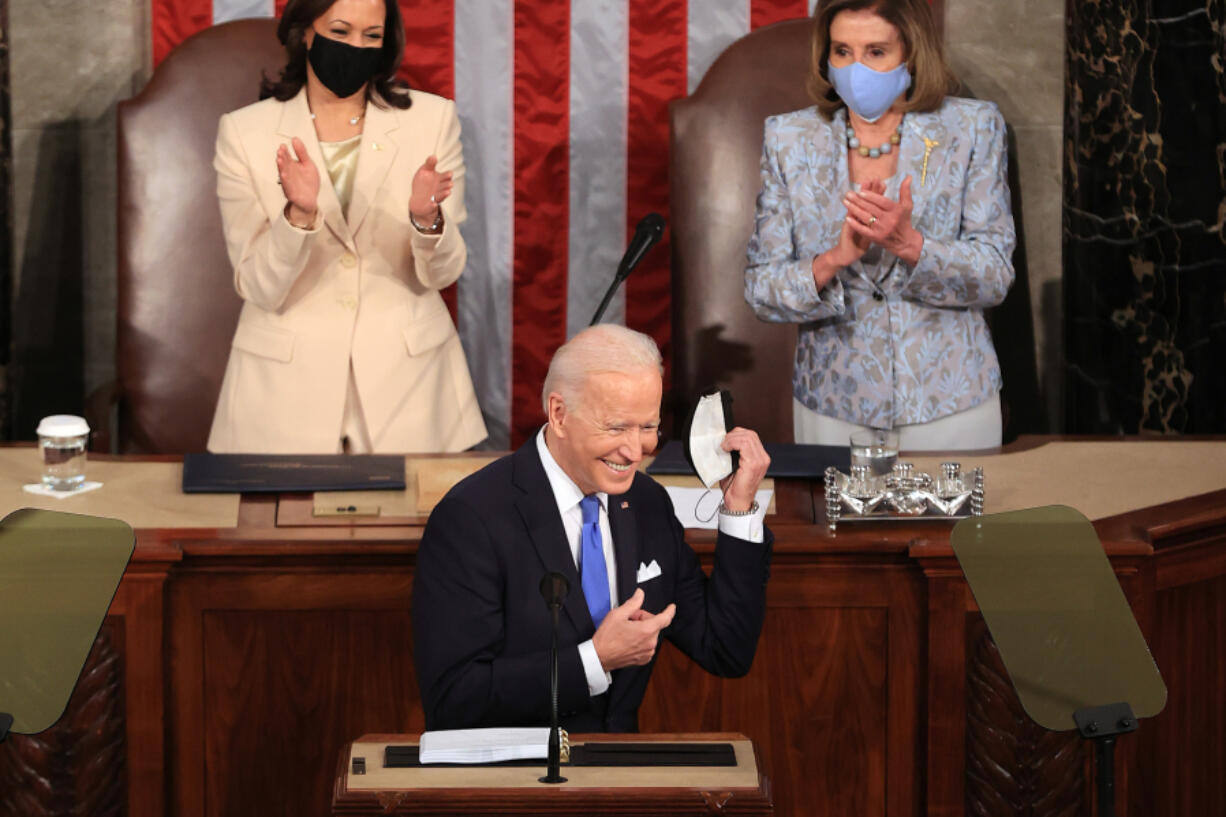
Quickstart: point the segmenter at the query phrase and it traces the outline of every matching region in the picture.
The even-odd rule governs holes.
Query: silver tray
[[[845,474],[833,466],[825,470],[826,518],[829,531],[836,531],[839,521],[894,521],[951,520],[983,515],[984,505],[984,475],[981,467],[974,468],[968,473],[963,472],[959,462],[943,462],[939,477],[915,471],[912,463],[899,462],[886,474],[872,475],[867,465],[852,465],[850,474]]]

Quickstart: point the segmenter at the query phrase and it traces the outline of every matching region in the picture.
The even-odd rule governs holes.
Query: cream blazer
[[[347,218],[331,185],[303,91],[286,103],[269,99],[221,116],[214,160],[223,226],[236,289],[243,302],[207,446],[212,452],[332,453],[338,450],[351,361],[360,403],[374,451],[386,453],[462,451],[487,437],[458,334],[438,290],[456,281],[466,264],[466,248],[458,227],[466,219],[460,128],[453,101],[415,91],[408,110],[367,106],[352,197]],[[320,173],[319,213],[312,230],[301,230],[289,225],[275,162],[276,150],[300,137]],[[423,235],[410,224],[408,203],[413,175],[430,154],[438,156],[438,170],[453,172],[454,191],[442,205],[446,225],[440,235]]]

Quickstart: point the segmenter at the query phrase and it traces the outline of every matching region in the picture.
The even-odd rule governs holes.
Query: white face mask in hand
[[[720,480],[732,473],[737,468],[733,453],[722,450],[721,445],[728,430],[732,427],[731,414],[731,396],[725,391],[718,391],[700,398],[691,418],[685,442],[686,455],[699,478],[708,489],[716,487]]]

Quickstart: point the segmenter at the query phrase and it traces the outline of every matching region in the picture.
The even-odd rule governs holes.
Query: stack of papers
[[[419,747],[419,760],[420,764],[443,763],[478,764],[527,759],[547,759],[549,727],[535,728],[493,728],[429,731],[421,735]]]

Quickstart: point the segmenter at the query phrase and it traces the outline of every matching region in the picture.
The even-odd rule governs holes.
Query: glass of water
[[[41,480],[44,486],[56,491],[70,491],[80,486],[85,480],[86,449],[90,430],[86,421],[81,417],[69,415],[53,415],[43,418],[37,429],[43,464],[43,470]]]
[[[889,474],[897,461],[899,450],[899,435],[897,431],[876,429],[860,429],[850,434],[850,465],[867,465],[872,476],[879,477]]]

